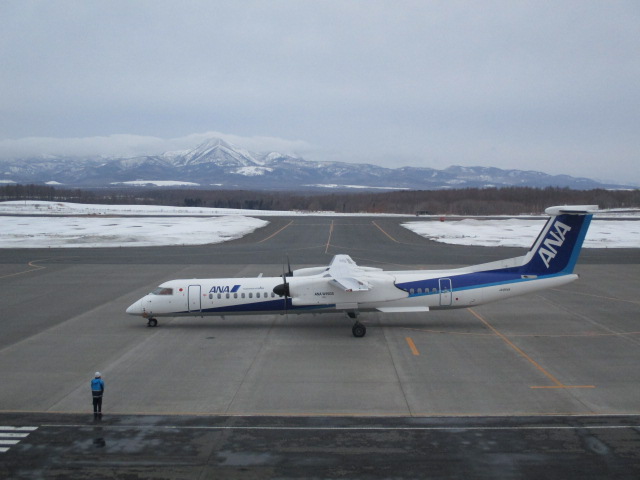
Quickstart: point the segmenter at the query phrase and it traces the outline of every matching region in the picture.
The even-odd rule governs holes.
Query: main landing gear
[[[148,321],[147,326],[150,327],[156,327],[158,323],[157,319],[153,318],[149,318]]]
[[[352,328],[352,332],[354,337],[359,338],[364,337],[366,333],[366,328],[363,324],[356,320]],[[350,311],[352,312],[347,312],[348,317],[353,319],[357,319],[358,312],[354,311]]]
[[[366,327],[361,323],[357,321],[353,324],[352,331],[354,337],[359,338],[364,337],[366,333]]]

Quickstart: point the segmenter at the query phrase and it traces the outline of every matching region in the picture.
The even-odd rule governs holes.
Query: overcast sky
[[[335,160],[397,167],[406,165],[442,168],[452,165],[477,165],[534,170],[640,184],[640,1],[565,1],[335,1],[58,1],[2,0],[0,8],[0,158],[36,154],[142,154],[193,147],[211,133],[253,150],[277,150],[315,160]]]

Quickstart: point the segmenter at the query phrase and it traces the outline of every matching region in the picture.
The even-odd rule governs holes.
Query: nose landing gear
[[[147,326],[150,327],[156,327],[158,323],[157,319],[153,318],[149,318],[148,321]]]

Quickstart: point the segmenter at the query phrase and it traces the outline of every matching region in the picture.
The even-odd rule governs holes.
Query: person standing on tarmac
[[[101,411],[102,405],[102,401],[104,390],[105,385],[103,380],[102,380],[100,372],[95,372],[95,378],[91,380],[91,388],[92,392],[93,406],[94,418],[102,417],[102,413]]]

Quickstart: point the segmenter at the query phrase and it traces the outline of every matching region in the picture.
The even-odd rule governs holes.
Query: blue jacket
[[[95,378],[91,380],[91,387],[93,396],[102,396],[102,395],[104,391],[104,381],[100,378]]]

